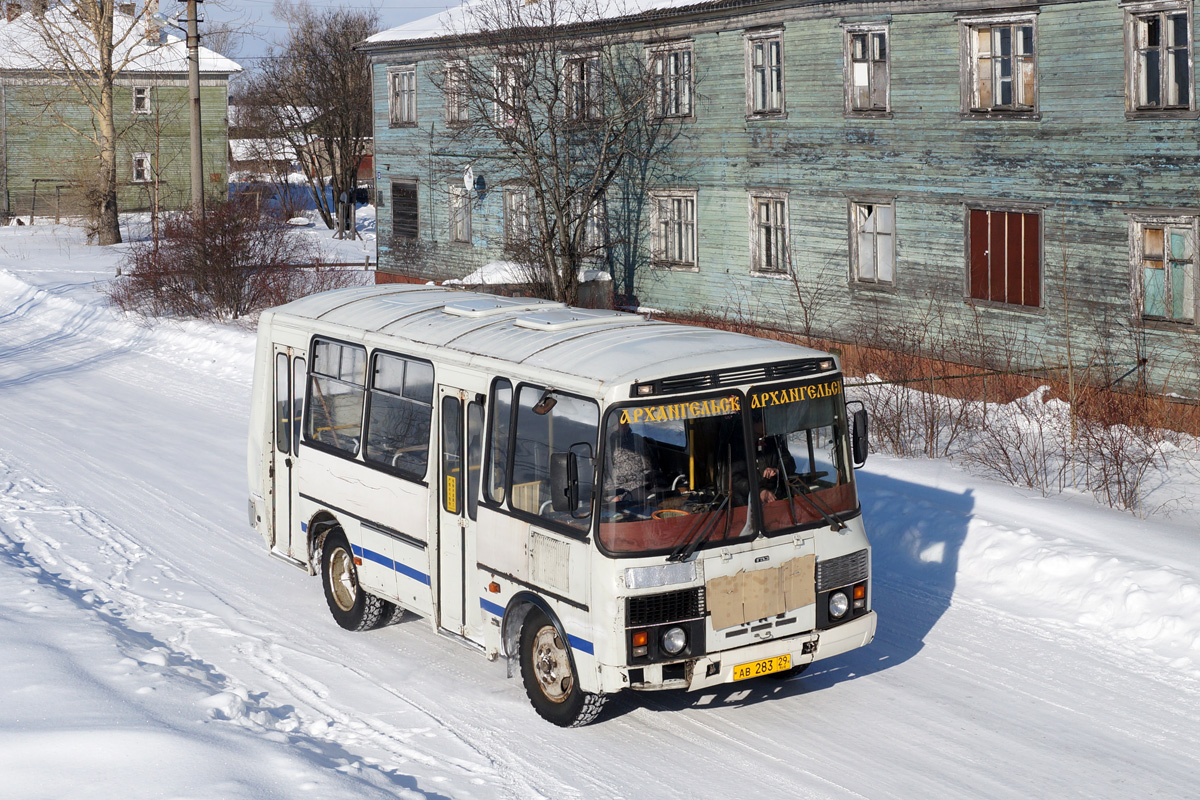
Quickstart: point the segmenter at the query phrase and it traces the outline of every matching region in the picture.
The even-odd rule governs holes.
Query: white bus
[[[875,632],[868,547],[853,475],[866,457],[866,412],[847,413],[838,361],[828,353],[749,336],[651,320],[640,315],[422,286],[392,285],[339,290],[312,296],[263,313],[259,324],[248,454],[251,521],[274,556],[321,578],[327,603],[338,624],[353,631],[377,627],[402,608],[427,618],[435,629],[493,658],[517,659],[528,696],[540,717],[565,727],[594,719],[607,695],[623,690],[698,689],[764,675],[792,675],[816,661],[869,644]]]

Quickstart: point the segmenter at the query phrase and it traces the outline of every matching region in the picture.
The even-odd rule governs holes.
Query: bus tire
[[[359,584],[353,553],[343,533],[334,530],[327,537],[321,549],[322,581],[328,606],[336,622],[343,628],[350,631],[365,631],[377,627],[391,604],[363,590]]]
[[[521,631],[519,656],[523,683],[532,706],[543,719],[561,727],[579,727],[587,724],[596,718],[606,701],[606,695],[583,692],[578,686],[576,670],[569,644],[563,641],[557,628],[541,610],[532,608],[525,620]]]

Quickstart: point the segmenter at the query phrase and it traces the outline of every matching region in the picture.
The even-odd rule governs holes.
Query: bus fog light
[[[676,655],[683,651],[687,643],[687,636],[685,631],[679,627],[673,627],[665,631],[662,637],[662,646],[664,651],[671,655]]]
[[[843,591],[839,591],[832,594],[829,599],[829,614],[831,618],[838,619],[842,617],[847,613],[850,604],[847,596]]]

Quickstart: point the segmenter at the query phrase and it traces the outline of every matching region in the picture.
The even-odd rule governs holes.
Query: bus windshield
[[[601,479],[599,541],[608,552],[625,555],[670,550],[685,556],[699,546],[752,534],[750,508],[768,533],[814,524],[857,507],[846,451],[845,413],[838,378],[822,382],[756,389],[746,396],[739,394],[622,407],[609,413],[605,426],[603,466]],[[751,427],[754,452],[746,454],[747,426]]]

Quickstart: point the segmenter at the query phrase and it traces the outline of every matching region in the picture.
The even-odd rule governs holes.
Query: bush
[[[353,283],[356,275],[326,267],[315,243],[273,216],[260,210],[251,198],[236,198],[211,206],[201,219],[185,211],[166,216],[160,237],[134,243],[122,267],[122,274],[109,291],[110,300],[122,309],[146,315],[222,319],[235,319],[310,293]]]

